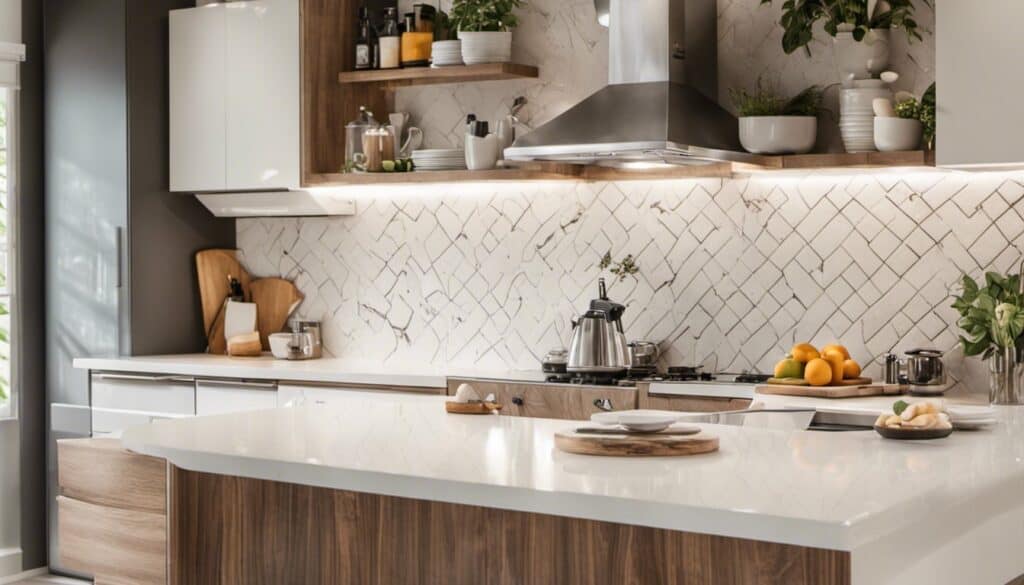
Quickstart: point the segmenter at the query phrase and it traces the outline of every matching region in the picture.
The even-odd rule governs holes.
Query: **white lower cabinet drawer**
[[[193,378],[180,376],[118,373],[94,372],[91,377],[91,407],[129,411],[144,411],[183,415],[195,415],[195,382]]]
[[[223,380],[196,380],[196,414],[200,416],[277,408],[277,382],[258,382]]]

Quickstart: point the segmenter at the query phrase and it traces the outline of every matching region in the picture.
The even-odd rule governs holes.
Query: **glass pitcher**
[[[364,106],[360,106],[360,112],[356,119],[345,125],[345,172],[353,170],[357,164],[357,160],[362,158],[363,149],[364,139],[364,135],[368,130],[377,129],[379,125],[372,113]]]

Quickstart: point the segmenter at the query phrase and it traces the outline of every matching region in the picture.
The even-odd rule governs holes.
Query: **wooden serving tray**
[[[612,435],[581,434],[573,431],[555,433],[555,446],[560,450],[577,454],[605,456],[633,456],[638,457],[661,456],[687,456],[717,451],[719,447],[719,437],[703,433],[685,436],[655,433],[643,435],[632,434]]]
[[[456,414],[488,414],[502,410],[502,405],[488,402],[479,402],[461,403],[448,400],[445,404],[446,412]]]
[[[828,386],[817,386],[790,384],[772,383],[756,386],[755,391],[761,394],[810,397],[821,398],[845,398],[890,395],[901,394],[901,386],[893,384],[874,383],[868,378],[845,380],[842,385]]]

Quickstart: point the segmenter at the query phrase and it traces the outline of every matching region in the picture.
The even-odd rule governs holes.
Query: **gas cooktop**
[[[770,375],[744,372],[738,374],[703,372],[700,367],[682,366],[669,367],[665,372],[660,372],[653,366],[647,367],[631,368],[621,372],[567,373],[552,373],[547,376],[546,381],[552,383],[561,383],[585,385],[632,386],[639,382],[659,382],[709,384],[760,384],[766,382]]]

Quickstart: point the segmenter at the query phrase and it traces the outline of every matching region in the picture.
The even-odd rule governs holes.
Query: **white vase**
[[[853,80],[872,78],[886,70],[889,64],[890,48],[890,29],[870,29],[861,41],[856,41],[853,37],[853,25],[845,24],[838,27],[839,31],[834,38],[834,61],[841,82],[846,86]]]
[[[511,61],[512,31],[459,31],[459,37],[462,42],[461,50],[463,62],[467,65],[486,63],[498,63]]]
[[[739,137],[743,148],[752,153],[769,155],[784,154],[803,154],[808,152],[814,147],[816,140],[817,118],[812,116],[752,116],[739,118]]]

